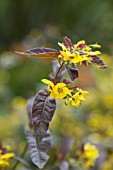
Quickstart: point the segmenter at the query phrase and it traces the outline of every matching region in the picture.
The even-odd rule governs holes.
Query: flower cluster
[[[77,107],[79,106],[81,100],[86,100],[85,97],[86,93],[87,94],[89,93],[86,91],[80,90],[82,89],[76,88],[77,89],[73,88],[69,89],[67,86],[67,84],[63,83],[57,83],[56,85],[51,81],[46,79],[42,79],[41,81],[46,84],[48,85],[48,89],[50,93],[50,97],[52,98],[65,99],[66,99],[65,102],[66,105],[69,105],[70,104]]]
[[[82,156],[85,162],[85,167],[88,168],[92,166],[94,166],[95,160],[99,157],[99,153],[97,147],[95,145],[88,143],[86,143],[83,148]]]
[[[5,167],[9,166],[9,159],[13,157],[14,157],[14,153],[10,152],[12,153],[6,152],[8,151],[4,148],[0,147],[0,167],[4,170]]]
[[[60,58],[62,58],[63,61],[67,62],[67,64],[73,63],[74,64],[80,63],[81,65],[84,61],[86,63],[90,63],[92,59],[92,57],[102,54],[101,53],[100,51],[93,51],[95,47],[96,48],[101,48],[101,46],[97,44],[95,44],[87,45],[85,41],[83,40],[82,40],[78,42],[76,43],[78,44],[72,44],[70,40],[70,38],[69,40],[66,36],[64,39],[66,43],[67,44],[59,43],[57,44],[62,47],[62,51],[60,51],[59,59]]]

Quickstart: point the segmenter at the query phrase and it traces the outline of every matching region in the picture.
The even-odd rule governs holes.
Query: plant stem
[[[22,158],[23,158],[27,150],[28,144],[26,142],[26,144],[23,151],[20,156]],[[20,162],[17,160],[15,164],[12,169],[13,170],[15,170],[18,165]]]
[[[57,79],[58,75],[60,72],[65,62],[66,61],[63,61],[56,74],[55,79]]]

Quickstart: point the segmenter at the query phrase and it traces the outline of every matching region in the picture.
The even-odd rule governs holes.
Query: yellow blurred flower
[[[8,153],[2,154],[2,150],[0,150],[0,167],[5,168],[7,166],[9,166],[9,159],[13,157],[14,157],[14,153]]]
[[[41,81],[48,85],[48,89],[50,92],[50,96],[51,98],[55,98],[64,99],[62,98],[66,97],[67,94],[70,94],[70,90],[67,88],[65,83],[59,83],[56,85],[52,84],[54,83],[46,79],[42,79]]]
[[[99,157],[99,154],[96,146],[92,144],[88,143],[87,142],[84,146],[84,157],[88,159],[95,159]]]
[[[85,160],[85,167],[88,168],[92,166],[94,166],[95,160],[99,157],[99,153],[97,147],[95,145],[88,143],[87,142],[84,146],[83,151],[83,157]]]

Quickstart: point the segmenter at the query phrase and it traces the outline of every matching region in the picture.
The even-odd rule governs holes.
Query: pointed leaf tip
[[[95,65],[101,66],[99,67],[104,69],[107,68],[106,63],[102,60],[101,60],[99,56],[92,56],[91,64],[92,63],[93,64],[97,64]]]
[[[60,51],[59,53],[56,49],[48,48],[39,47],[37,48],[32,49],[22,52],[15,51],[15,53],[25,56],[34,57],[41,57],[44,58],[42,57],[49,58],[58,58],[58,57],[60,53]]]
[[[33,163],[41,169],[44,168],[44,167],[47,162],[49,158],[49,155],[48,157],[47,152],[50,147],[51,143],[51,139],[49,131],[47,132],[41,143],[37,145],[36,141],[29,129],[26,129],[25,131],[27,140],[28,142],[28,147],[32,161],[33,161]]]

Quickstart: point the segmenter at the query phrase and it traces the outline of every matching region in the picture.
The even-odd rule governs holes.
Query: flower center
[[[58,88],[58,92],[60,93],[64,91],[63,90],[62,88]]]

